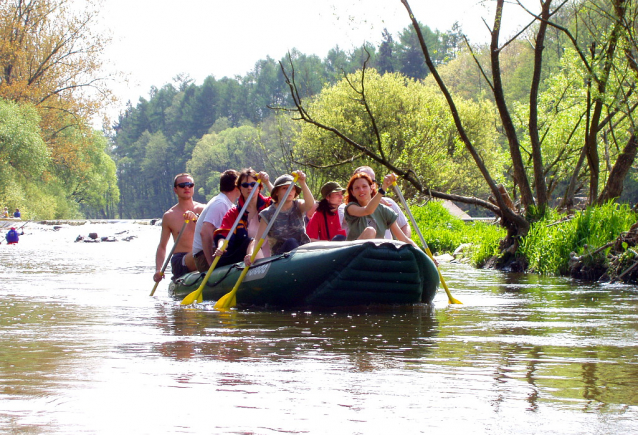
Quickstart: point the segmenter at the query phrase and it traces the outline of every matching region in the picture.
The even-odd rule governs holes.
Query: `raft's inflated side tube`
[[[422,292],[422,279],[424,272],[420,266],[415,255],[416,251],[410,245],[396,246],[390,243],[385,243],[378,245],[370,243],[361,245],[360,249],[328,279],[318,286],[316,290],[306,299],[310,305],[330,306],[335,305],[353,305],[360,301],[368,303],[383,303],[389,301],[394,303],[403,304],[421,300]]]
[[[319,306],[325,307],[373,304],[403,304],[432,301],[439,282],[438,273],[434,264],[421,250],[397,241],[377,239],[370,241],[338,242],[314,242],[283,255],[259,260],[251,267],[237,292],[237,304],[270,305],[286,307]],[[231,290],[243,269],[243,263],[215,269],[202,293],[205,300],[216,300]],[[204,274],[190,273],[170,284],[169,291],[176,297],[182,297],[198,288]]]

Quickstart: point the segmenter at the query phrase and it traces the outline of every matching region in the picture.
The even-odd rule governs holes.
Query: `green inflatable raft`
[[[315,307],[338,307],[383,304],[400,304],[429,303],[433,300],[439,281],[438,271],[432,260],[421,250],[399,241],[378,239],[347,242],[315,242],[304,245],[288,253],[258,260],[248,271],[236,294],[237,304],[242,307],[251,305],[288,308]],[[202,292],[204,300],[217,300],[232,289],[245,266],[241,263],[220,267],[214,270]],[[205,273],[192,272],[177,279],[169,285],[169,295],[181,299],[198,288]]]

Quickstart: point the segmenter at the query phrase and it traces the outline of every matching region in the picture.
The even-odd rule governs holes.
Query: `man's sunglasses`
[[[256,182],[244,182],[240,184],[242,185],[241,186],[245,188],[253,187],[258,183]]]
[[[194,187],[195,184],[191,182],[184,182],[180,183],[177,183],[176,186],[182,188],[186,188],[186,187],[190,188]]]

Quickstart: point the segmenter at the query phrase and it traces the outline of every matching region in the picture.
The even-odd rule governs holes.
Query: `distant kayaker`
[[[229,169],[223,172],[220,176],[219,187],[220,193],[212,198],[206,205],[195,228],[195,233],[193,241],[192,252],[195,259],[196,267],[199,272],[207,272],[213,260],[213,256],[215,249],[214,236],[214,232],[221,226],[223,218],[240,196],[240,192],[236,185],[239,174],[236,170]]]
[[[311,241],[328,240],[338,241],[346,239],[346,231],[342,227],[338,212],[338,208],[343,202],[343,195],[346,190],[340,186],[338,182],[330,181],[322,185],[321,192],[323,199],[319,202],[316,210],[306,227],[306,231]]]
[[[244,260],[248,245],[256,236],[260,224],[258,214],[272,204],[272,198],[261,195],[262,185],[257,182],[258,177],[269,190],[274,189],[266,172],[257,173],[251,167],[242,170],[236,184],[240,190],[241,195],[236,206],[232,207],[225,215],[220,228],[215,231],[215,240],[217,247],[215,255],[223,257],[218,261],[218,266],[236,263]],[[226,252],[222,251],[224,240],[229,237],[229,232],[232,227],[252,190],[256,188],[260,189],[252,197],[248,206],[227,246]],[[256,258],[270,257],[270,249],[268,244],[264,242]]]
[[[17,207],[13,215],[14,218],[21,218],[21,214],[18,208]]]
[[[2,218],[7,218],[11,217],[9,215],[8,207],[5,207],[2,213]]]
[[[385,176],[381,187],[377,191],[376,184],[366,172],[356,172],[351,178],[347,187],[345,214],[345,220],[349,228],[347,240],[384,238],[384,233],[389,229],[397,240],[417,246],[410,238],[405,235],[397,223],[397,214],[389,207],[380,203],[385,191],[396,180],[396,176],[389,174]]]
[[[5,237],[7,242],[7,244],[17,244],[19,241],[19,235],[16,230],[16,229],[12,227],[7,233]]]
[[[197,270],[191,251],[197,218],[204,208],[203,204],[193,201],[194,183],[193,177],[187,173],[182,173],[175,176],[174,181],[174,191],[178,198],[178,203],[165,212],[162,218],[162,228],[160,240],[156,253],[156,271],[153,277],[155,282],[160,282],[165,275],[161,272],[166,255],[166,248],[171,235],[175,241],[186,219],[189,220],[171,258],[171,266],[173,279],[191,271]]]
[[[275,255],[290,251],[301,245],[309,243],[310,239],[305,230],[304,215],[314,204],[314,198],[306,182],[306,174],[301,171],[296,171],[300,187],[295,185],[287,197],[282,197],[288,188],[295,181],[292,175],[279,176],[275,181],[271,195],[274,203],[259,213],[260,223],[256,236],[249,244],[244,261],[246,265],[251,265],[250,258],[253,253],[256,241],[261,239],[267,226],[275,211],[279,202],[285,202],[282,207],[267,235],[267,240],[270,246],[271,255]],[[297,199],[300,192],[303,192],[304,199]]]

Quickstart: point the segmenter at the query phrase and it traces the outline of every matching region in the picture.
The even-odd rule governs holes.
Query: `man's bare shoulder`
[[[166,211],[163,215],[163,219],[168,218],[178,213],[176,210],[177,209],[179,205],[177,204],[175,204],[175,205]]]
[[[183,212],[179,208],[177,204],[176,204],[164,213],[162,220],[162,225],[164,225],[171,229],[179,230],[184,220],[183,216]]]

